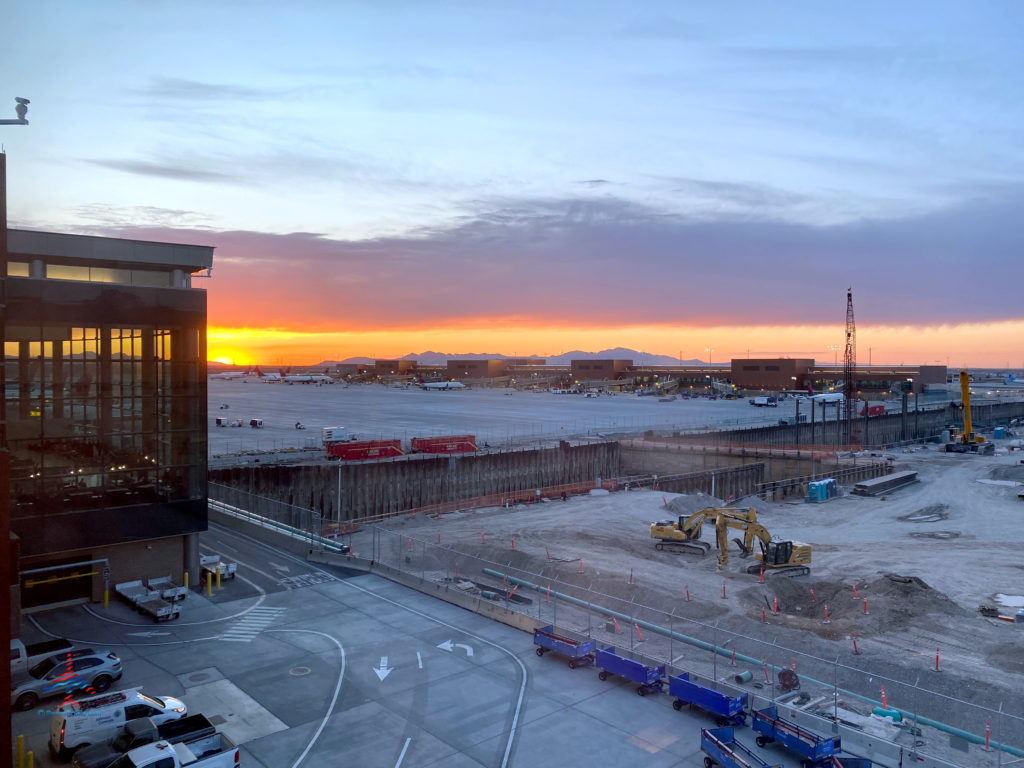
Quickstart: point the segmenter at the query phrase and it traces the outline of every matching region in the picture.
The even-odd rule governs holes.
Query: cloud
[[[206,243],[217,246],[209,292],[210,324],[353,331],[505,324],[606,327],[652,324],[741,326],[841,324],[845,317],[845,289],[852,284],[859,322],[874,325],[928,325],[1006,320],[1021,317],[1015,281],[1004,278],[1016,269],[1020,241],[1024,240],[1024,188],[931,214],[897,220],[868,220],[830,227],[729,218],[696,221],[653,206],[613,198],[585,199],[478,200],[451,224],[417,230],[405,236],[358,241],[333,240],[317,233],[267,234],[247,231],[117,228],[114,235]]]
[[[131,174],[186,181],[229,183],[237,183],[239,178],[219,172],[186,167],[173,162],[158,162],[138,160],[118,159],[90,159],[86,161],[98,166]]]
[[[211,83],[179,78],[153,77],[147,87],[136,91],[157,101],[175,100],[200,101],[253,101],[280,98],[296,89],[258,88],[222,83]]]

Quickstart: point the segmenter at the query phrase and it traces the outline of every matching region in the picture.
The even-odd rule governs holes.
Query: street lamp
[[[15,97],[17,119],[4,119],[0,120],[0,125],[29,125],[28,121],[26,117],[29,101],[28,99],[20,97]]]
[[[712,354],[715,350],[712,348],[708,347],[704,349],[708,354],[708,364],[709,366],[713,365],[712,360]]]

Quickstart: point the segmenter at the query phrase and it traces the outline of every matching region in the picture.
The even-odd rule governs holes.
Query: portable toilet
[[[1005,438],[1005,427],[995,427],[993,437],[995,439],[1001,439]]]

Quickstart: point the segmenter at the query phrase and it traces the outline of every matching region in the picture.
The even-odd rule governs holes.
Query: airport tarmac
[[[321,385],[266,383],[248,379],[230,380],[211,379],[208,383],[209,455],[215,456],[256,451],[321,448],[321,427],[343,426],[358,439],[385,439],[474,434],[480,445],[520,444],[583,436],[633,434],[647,430],[695,430],[724,429],[777,423],[780,418],[796,418],[796,400],[791,398],[774,408],[751,406],[747,400],[678,399],[661,403],[658,397],[625,394],[590,397],[501,389],[430,391],[413,386],[396,388],[379,385]],[[947,402],[944,394],[919,401],[922,408]],[[219,417],[229,424],[241,422],[241,427],[215,425]],[[251,419],[262,419],[262,429],[249,427]],[[834,406],[826,410],[830,419],[836,418]],[[899,400],[890,400],[887,407],[899,407]],[[801,414],[808,414],[808,404],[802,403]],[[306,429],[295,429],[298,422]]]

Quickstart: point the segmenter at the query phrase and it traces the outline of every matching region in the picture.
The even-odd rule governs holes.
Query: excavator
[[[966,370],[960,370],[959,377],[962,397],[963,419],[963,431],[954,430],[951,441],[945,444],[945,452],[966,453],[973,453],[985,455],[994,455],[994,444],[985,442],[984,436],[973,434],[973,429],[970,398],[969,375]]]
[[[809,544],[794,541],[774,539],[764,526],[756,521],[721,515],[716,518],[716,535],[719,552],[718,557],[718,567],[722,568],[729,563],[728,544],[728,529],[742,530],[744,534],[742,540],[737,536],[734,540],[740,548],[742,557],[747,557],[752,553],[754,539],[758,541],[761,551],[754,554],[759,563],[747,567],[746,572],[756,574],[763,569],[768,573],[780,574],[791,577],[801,576],[809,574],[812,551]]]
[[[667,520],[650,524],[651,537],[658,540],[654,548],[659,551],[690,552],[706,555],[711,550],[711,544],[700,540],[704,522],[714,525],[719,518],[725,516],[732,520],[756,522],[756,512],[754,508],[743,509],[732,507],[706,508],[688,516],[680,515],[677,521]]]

